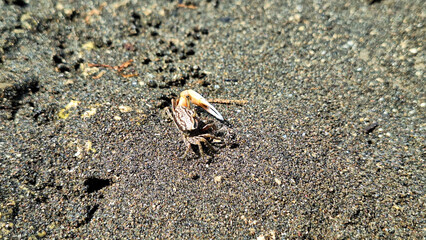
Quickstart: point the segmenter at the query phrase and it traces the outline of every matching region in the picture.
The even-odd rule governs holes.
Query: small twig
[[[105,73],[105,71],[101,71],[98,75],[92,77],[92,79],[98,79],[102,77]]]
[[[187,4],[178,4],[177,7],[181,8],[196,9],[197,9],[197,6],[191,4],[185,5]]]
[[[125,62],[119,66],[115,66],[114,69],[118,71],[119,72],[120,72],[124,69],[131,65],[131,63],[134,61],[131,59]]]
[[[132,74],[120,74],[122,77],[127,78],[139,76],[139,74],[138,73],[134,73]]]
[[[131,59],[127,61],[118,66],[113,66],[105,64],[98,64],[88,63],[88,67],[101,67],[116,70],[118,74],[122,76],[123,77],[127,78],[131,77],[138,76],[138,73],[126,74],[121,73],[123,70],[127,68],[132,64],[133,60]],[[96,75],[98,76],[92,77],[95,79],[102,77],[103,74]]]
[[[249,102],[246,100],[238,100],[222,99],[210,99],[207,101],[211,103],[226,104],[230,104],[243,105]]]
[[[109,68],[115,70],[116,70],[115,67],[109,65],[103,64],[98,64],[88,63],[88,67],[100,67]]]

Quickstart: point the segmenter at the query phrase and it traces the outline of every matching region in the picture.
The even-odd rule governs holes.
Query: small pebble
[[[217,183],[223,182],[222,181],[222,176],[215,176],[214,178],[214,182]]]
[[[41,238],[45,237],[47,233],[45,233],[47,232],[43,230],[38,232],[37,231],[37,235],[40,239]]]
[[[417,48],[413,48],[409,50],[410,53],[415,54],[418,52]]]
[[[119,107],[120,112],[124,113],[129,112],[133,110],[131,107],[122,105],[120,106]]]
[[[275,178],[274,180],[276,184],[281,185],[282,181],[278,178]]]
[[[151,79],[151,80],[148,81],[147,85],[151,88],[156,88],[158,85],[156,81]]]

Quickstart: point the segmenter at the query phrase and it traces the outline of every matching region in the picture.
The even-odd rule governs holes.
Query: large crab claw
[[[180,97],[177,102],[178,107],[179,106],[183,106],[189,109],[190,107],[190,102],[191,102],[201,107],[209,113],[218,119],[222,121],[224,120],[223,116],[216,110],[214,106],[210,104],[207,100],[198,93],[192,90],[186,90],[182,92],[181,91]]]

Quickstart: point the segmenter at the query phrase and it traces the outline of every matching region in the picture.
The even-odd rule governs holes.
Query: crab
[[[191,109],[190,102],[201,107],[216,118],[222,121],[224,120],[223,116],[203,97],[198,93],[193,90],[186,90],[180,93],[180,97],[176,99],[172,99],[172,118],[176,126],[182,134],[183,140],[187,147],[182,159],[185,159],[191,148],[191,145],[197,145],[202,159],[204,157],[203,144],[215,153],[215,149],[209,141],[216,140],[221,140],[210,132],[216,128],[213,123],[205,123],[200,119],[195,111]]]

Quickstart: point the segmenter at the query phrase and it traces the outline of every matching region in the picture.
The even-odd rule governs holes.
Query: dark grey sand
[[[136,239],[257,239],[424,239],[426,230],[425,217],[425,53],[424,49],[426,5],[423,0],[341,1],[143,1],[129,0],[103,1],[51,1],[1,0],[0,8],[0,238],[9,239]],[[197,158],[196,147],[186,160],[180,159],[185,150],[180,133],[166,115],[171,99],[186,89],[193,89],[209,99],[248,100],[244,105],[214,103],[228,122],[215,121],[226,144],[208,158]],[[120,65],[132,58],[133,63],[119,72],[90,64]],[[197,109],[203,118],[213,118]]]

